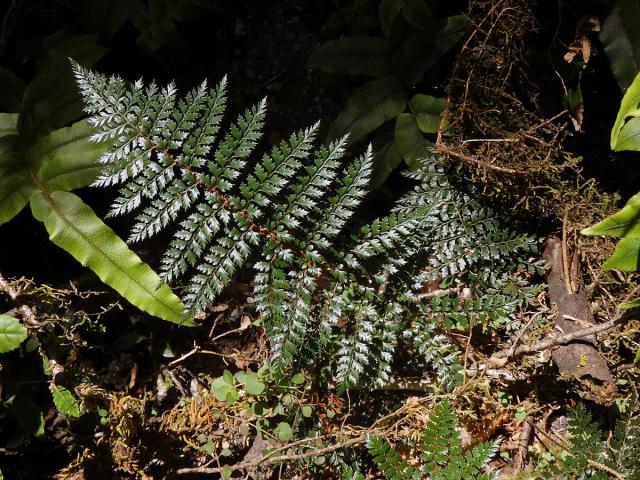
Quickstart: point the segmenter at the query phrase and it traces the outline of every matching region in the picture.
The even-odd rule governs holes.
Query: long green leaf
[[[15,113],[0,113],[0,138],[11,135],[17,135],[17,125],[19,114]]]
[[[382,77],[391,74],[391,56],[392,46],[387,40],[377,37],[353,36],[327,42],[312,54],[308,62],[310,67],[331,73],[360,74],[375,77]]]
[[[622,100],[611,134],[611,148],[614,150],[640,150],[640,73],[633,81],[627,90]]]
[[[106,53],[107,49],[96,45],[96,36],[90,35],[67,38],[62,41],[44,55],[39,72],[26,88],[18,126],[23,140],[27,144],[31,144],[33,140],[78,119],[82,116],[82,101],[77,90],[67,59],[72,57],[80,64],[84,66],[91,66]]]
[[[603,23],[599,37],[604,46],[605,52],[610,62],[612,70],[620,87],[623,92],[629,87],[640,70],[640,28],[640,7],[637,0],[619,0],[615,4]]]
[[[0,113],[0,179],[6,175],[14,173],[21,166],[21,158],[19,140],[17,133],[17,126],[18,114],[14,114]]]
[[[427,5],[424,0],[382,0],[379,7],[379,17],[381,26],[386,37],[389,38],[392,34],[392,27],[397,17],[401,12],[407,22],[414,27],[421,30],[427,29],[431,26],[433,19],[433,13]]]
[[[631,309],[640,308],[640,298],[637,298],[633,300],[619,305],[619,308],[624,309]],[[636,354],[636,358],[638,358],[638,355],[640,355],[640,349],[638,349]]]
[[[47,135],[28,151],[26,155],[27,161],[35,172],[39,182],[43,184],[48,191],[66,191],[87,186],[93,182],[101,170],[101,166],[98,161],[105,149],[105,144],[100,144],[90,141],[90,138],[95,131],[87,121],[83,120],[68,127],[59,129]]]
[[[396,52],[392,60],[394,71],[401,72],[401,76],[405,84],[409,86],[415,85],[421,81],[428,70],[437,66],[445,55],[452,49],[463,36],[467,29],[468,25],[466,18],[461,15],[449,17],[438,26],[434,25],[433,30],[416,31],[404,42]]]
[[[0,225],[4,224],[20,212],[27,204],[31,195],[36,189],[20,151],[19,140],[17,132],[18,114],[0,113]]]
[[[34,217],[44,223],[52,241],[75,257],[79,262],[93,270],[102,281],[113,288],[131,303],[142,310],[160,318],[174,323],[193,325],[192,321],[186,322],[182,317],[184,306],[165,283],[159,287],[161,281],[157,274],[132,251],[127,246],[117,235],[96,216],[92,209],[74,194],[65,192],[54,192],[48,195],[38,191],[31,199],[31,206]]]
[[[396,117],[403,112],[406,106],[406,99],[402,84],[398,77],[393,75],[380,79],[372,80],[359,89],[355,91],[348,101],[344,109],[338,116],[331,126],[328,138],[334,139],[339,138],[350,132],[349,141],[353,145],[378,128],[387,121]]]
[[[29,171],[25,168],[21,168],[14,173],[9,175],[5,175],[0,178],[0,226],[10,220],[22,210],[28,203],[31,196],[37,189],[29,176]]]
[[[635,271],[640,269],[640,239],[630,238],[622,238],[619,242],[612,256],[604,263],[602,268],[606,270],[612,270]]]
[[[410,113],[403,113],[397,117],[395,129],[395,142],[398,150],[402,157],[409,167],[413,168],[419,164],[420,159],[425,158],[429,144],[418,127],[418,124],[414,115]]]
[[[19,320],[7,314],[0,314],[0,353],[4,353],[12,350],[18,348],[21,343],[27,338],[28,330],[20,322]]]
[[[640,238],[640,192],[630,199],[622,209],[593,226],[586,228],[581,232],[585,235],[603,235],[621,238]]]
[[[373,147],[373,156],[374,160],[371,187],[376,188],[383,184],[390,174],[401,162],[402,158],[393,140],[393,128],[388,129],[384,127],[377,132],[372,141]]]
[[[437,98],[429,95],[417,94],[410,100],[411,110],[415,113],[417,125],[423,133],[437,133],[440,126],[441,116],[445,108],[446,99],[442,98]]]

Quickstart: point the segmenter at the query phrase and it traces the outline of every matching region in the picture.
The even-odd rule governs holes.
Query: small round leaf
[[[290,425],[288,423],[284,422],[280,422],[277,427],[277,434],[280,441],[285,442],[289,441],[292,437],[292,429]]]

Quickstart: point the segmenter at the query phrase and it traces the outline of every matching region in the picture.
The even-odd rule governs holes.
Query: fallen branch
[[[599,324],[556,337],[546,339],[533,345],[523,345],[517,348],[511,354],[508,349],[496,353],[491,357],[498,359],[538,352],[555,346],[564,345],[576,339],[585,338],[598,333],[612,329],[616,325],[630,319],[626,314],[621,317],[601,324]]]

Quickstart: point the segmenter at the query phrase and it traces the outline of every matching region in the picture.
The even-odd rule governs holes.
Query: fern
[[[640,458],[637,453],[640,449],[640,412],[637,401],[637,396],[633,395],[627,401],[627,413],[621,416],[617,423],[613,434],[607,440],[603,440],[603,435],[599,426],[594,420],[584,404],[580,403],[573,409],[569,409],[568,420],[568,439],[569,443],[566,450],[562,454],[556,455],[552,462],[545,469],[547,474],[552,474],[554,479],[573,477],[588,479],[606,479],[611,478],[609,473],[616,472],[618,477],[633,480],[640,479]]]
[[[346,136],[319,148],[314,145],[318,124],[295,133],[256,161],[253,157],[266,117],[266,103],[263,99],[225,128],[226,79],[210,90],[204,82],[180,99],[173,84],[162,89],[98,74],[74,65],[74,72],[96,131],[93,140],[111,143],[101,160],[105,167],[95,185],[120,187],[109,215],[116,216],[138,212],[129,240],[138,243],[173,225],[175,231],[161,262],[162,279],[184,283],[185,318],[197,316],[245,267],[254,266],[257,307],[270,342],[272,363],[282,372],[299,358],[302,351],[327,353],[335,359],[337,381],[343,389],[367,379],[380,385],[391,379],[398,340],[411,331],[413,319],[420,318],[416,347],[448,388],[454,386],[458,362],[454,348],[446,340],[436,322],[445,311],[460,324],[493,320],[512,314],[519,302],[496,291],[491,278],[472,274],[470,268],[493,269],[497,275],[508,276],[525,261],[524,255],[537,245],[534,240],[504,228],[496,215],[456,188],[433,155],[425,158],[411,177],[418,185],[386,216],[361,227],[352,235],[343,232],[367,193],[372,167],[371,148],[345,165]],[[472,287],[478,297],[466,303],[454,298],[417,302],[416,291],[424,282],[438,279]]]
[[[387,479],[400,479],[463,480],[467,479],[472,480],[494,478],[489,474],[483,471],[497,450],[497,442],[484,442],[464,453],[457,428],[457,419],[454,409],[448,401],[443,401],[436,408],[428,423],[419,446],[421,465],[417,468],[411,467],[385,439],[374,437],[368,439],[367,446],[374,462]]]

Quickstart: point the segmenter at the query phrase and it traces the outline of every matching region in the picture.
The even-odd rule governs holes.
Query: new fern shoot
[[[161,278],[171,283],[186,276],[184,291],[185,319],[193,318],[215,299],[240,271],[252,265],[256,273],[254,292],[262,323],[269,338],[273,366],[283,372],[303,352],[334,357],[336,382],[344,388],[366,379],[382,384],[389,380],[400,340],[419,353],[446,387],[455,386],[460,368],[456,349],[446,340],[441,328],[465,318],[468,323],[501,325],[526,298],[527,286],[514,294],[505,293],[516,269],[524,267],[527,253],[538,248],[535,239],[514,232],[504,226],[496,214],[453,186],[438,157],[427,153],[410,177],[417,185],[388,215],[360,228],[355,235],[343,231],[366,195],[372,168],[371,149],[346,163],[346,136],[326,145],[316,146],[318,125],[297,132],[258,159],[253,158],[266,119],[265,99],[245,111],[232,123],[223,129],[227,89],[226,78],[210,90],[204,82],[180,99],[173,84],[163,88],[100,74],[72,65],[95,133],[93,139],[111,144],[101,159],[104,168],[95,186],[120,186],[109,215],[118,216],[138,211],[129,242],[142,242],[169,226],[175,231],[161,263]],[[419,293],[425,282],[442,281],[472,289],[475,298],[470,304],[456,298],[441,298],[423,302]]]

